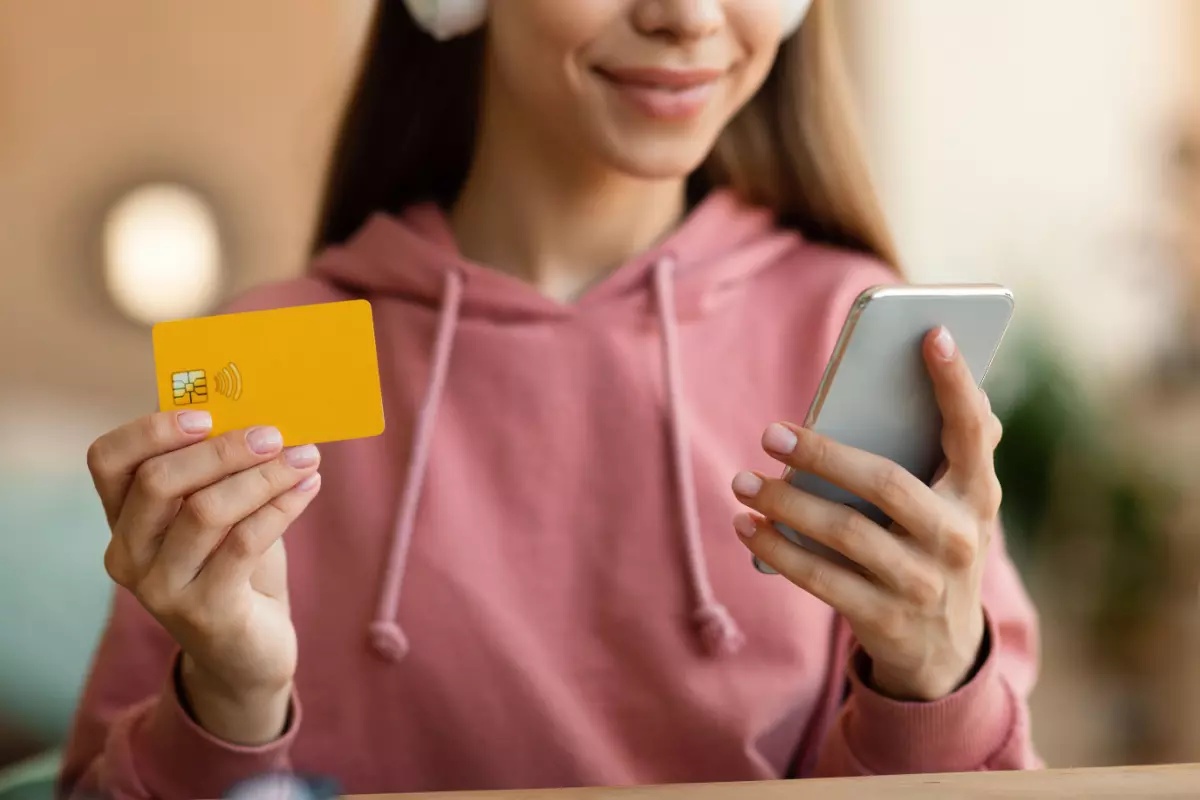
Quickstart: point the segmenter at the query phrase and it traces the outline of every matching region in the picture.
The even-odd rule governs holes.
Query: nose
[[[645,0],[636,7],[635,23],[638,30],[645,35],[666,37],[675,40],[697,40],[713,35],[726,24],[724,0]]]

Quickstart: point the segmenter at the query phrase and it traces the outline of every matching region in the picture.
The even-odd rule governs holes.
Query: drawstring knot
[[[698,608],[694,615],[694,620],[698,627],[701,640],[707,654],[714,657],[732,655],[740,651],[745,642],[745,637],[724,605],[714,602]]]
[[[409,643],[401,628],[393,621],[376,621],[371,623],[369,631],[371,644],[376,653],[385,659],[394,663],[403,659],[409,651]]]

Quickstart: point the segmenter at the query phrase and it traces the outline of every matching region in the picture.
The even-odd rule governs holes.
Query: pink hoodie
[[[803,418],[852,299],[868,286],[897,280],[889,270],[864,256],[809,243],[726,193],[715,193],[659,246],[609,275],[575,305],[560,305],[513,278],[462,259],[440,210],[416,206],[397,218],[377,214],[351,242],[319,256],[309,277],[255,291],[234,306],[241,310],[368,297],[375,314],[389,428],[382,437],[323,446],[323,491],[286,537],[300,661],[292,723],[279,741],[261,748],[232,747],[204,733],[181,709],[171,678],[177,648],[127,593],[119,592],[85,692],[64,767],[64,787],[125,797],[215,797],[248,776],[281,768],[335,777],[349,793],[752,780],[796,776],[1023,768],[1034,765],[1025,702],[1036,673],[1036,616],[997,535],[984,583],[992,650],[981,671],[960,692],[931,704],[892,702],[865,687],[846,627],[827,606],[782,579],[756,573],[730,522],[738,506],[728,484],[739,468],[780,469],[759,447],[760,433],[771,420]]]

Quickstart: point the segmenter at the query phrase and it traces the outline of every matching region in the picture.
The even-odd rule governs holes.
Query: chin
[[[694,137],[672,137],[632,137],[628,139],[607,142],[603,160],[621,173],[647,180],[667,180],[687,177],[697,169],[707,158],[714,144],[713,140],[706,138],[699,141]]]

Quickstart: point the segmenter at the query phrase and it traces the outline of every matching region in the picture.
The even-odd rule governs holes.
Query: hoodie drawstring
[[[447,376],[453,342],[460,314],[464,279],[458,271],[450,269],[445,272],[445,284],[437,331],[432,353],[431,371],[425,394],[414,425],[413,437],[391,548],[387,560],[376,616],[369,629],[371,643],[380,654],[391,661],[400,661],[409,651],[409,643],[396,620],[402,583],[432,441],[436,418]]]
[[[673,280],[674,261],[666,256],[657,260],[654,268],[663,351],[663,365],[673,452],[673,463],[688,573],[694,602],[693,621],[697,627],[704,649],[712,656],[730,655],[739,651],[744,643],[744,636],[725,606],[716,599],[709,576],[701,535],[701,526],[690,450],[683,392],[683,377]]]
[[[654,269],[663,352],[663,364],[672,447],[673,464],[688,576],[694,607],[692,618],[707,654],[714,656],[734,654],[744,645],[744,636],[724,605],[717,600],[711,585],[701,538],[701,526],[683,402],[682,369],[673,282],[674,261],[664,257],[656,261]],[[396,621],[401,588],[429,456],[437,414],[445,384],[462,302],[464,278],[458,271],[448,269],[433,352],[431,371],[425,394],[414,425],[413,440],[398,509],[391,549],[387,558],[378,606],[369,630],[371,644],[380,655],[394,662],[405,658],[410,644]]]

